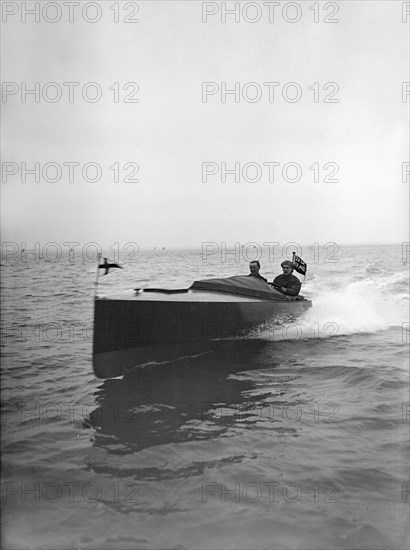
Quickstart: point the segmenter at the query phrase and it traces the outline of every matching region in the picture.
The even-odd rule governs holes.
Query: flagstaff
[[[100,262],[102,254],[101,253],[97,253],[97,258],[96,275],[96,279],[94,285],[94,298],[95,300],[98,296],[98,292],[99,276]]]

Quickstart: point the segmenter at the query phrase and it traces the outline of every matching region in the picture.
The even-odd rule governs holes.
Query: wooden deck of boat
[[[142,302],[152,302],[156,301],[169,302],[216,302],[251,303],[258,302],[265,303],[274,302],[287,303],[287,299],[279,298],[277,300],[224,293],[220,292],[204,291],[195,291],[189,290],[185,292],[178,292],[154,291],[150,290],[138,293],[115,295],[100,295],[95,299],[100,300],[116,300]]]

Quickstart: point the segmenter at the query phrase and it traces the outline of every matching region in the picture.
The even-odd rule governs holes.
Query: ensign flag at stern
[[[307,264],[298,256],[294,253],[293,252],[293,257],[292,262],[294,265],[294,269],[299,273],[305,276],[306,277],[307,268]]]

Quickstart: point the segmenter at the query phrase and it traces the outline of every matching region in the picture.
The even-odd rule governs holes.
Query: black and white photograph
[[[15,550],[406,550],[410,544],[409,228],[410,138],[410,0],[214,0],[1,0],[1,549]]]

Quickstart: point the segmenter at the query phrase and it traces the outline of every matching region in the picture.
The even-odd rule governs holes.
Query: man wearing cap
[[[301,284],[300,280],[296,276],[292,275],[294,267],[293,263],[290,260],[286,260],[280,264],[284,273],[275,278],[272,284],[275,288],[277,290],[288,296],[296,296],[300,293]]]
[[[247,276],[251,276],[256,278],[261,279],[266,282],[267,282],[267,279],[263,277],[259,274],[260,267],[260,263],[258,260],[254,260],[249,263],[250,274]]]

